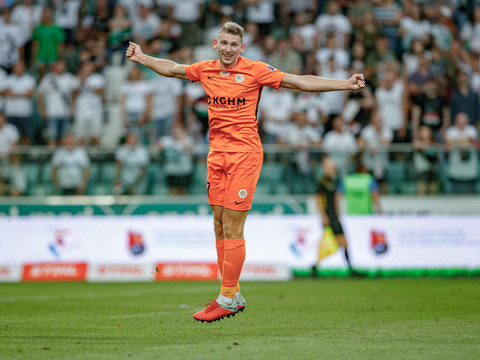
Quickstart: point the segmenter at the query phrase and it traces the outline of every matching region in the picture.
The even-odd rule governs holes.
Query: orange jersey
[[[210,147],[211,151],[236,152],[257,152],[263,150],[258,132],[257,113],[263,87],[266,86],[278,89],[285,73],[274,68],[265,63],[248,59],[240,56],[238,62],[233,69],[221,69],[219,60],[201,61],[186,67],[186,73],[190,81],[200,81],[207,95],[210,133],[209,132]]]

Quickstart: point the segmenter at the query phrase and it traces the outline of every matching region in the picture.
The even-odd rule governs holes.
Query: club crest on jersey
[[[271,71],[275,71],[276,70],[273,66],[269,65],[267,65],[267,68]]]
[[[238,74],[235,76],[235,80],[239,83],[243,82],[244,80],[244,76],[242,74]]]
[[[227,71],[221,71],[220,74],[221,76],[226,77],[230,76],[230,73]]]
[[[238,193],[238,196],[243,199],[246,198],[248,193],[247,192],[245,189],[241,189]]]

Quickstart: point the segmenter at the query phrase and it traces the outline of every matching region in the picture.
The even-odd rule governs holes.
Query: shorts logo
[[[247,192],[245,189],[241,189],[238,193],[238,196],[243,199],[246,198],[248,193]]]
[[[226,77],[230,76],[230,73],[226,71],[222,71],[221,70],[220,75]]]
[[[244,81],[244,76],[242,74],[238,74],[235,76],[235,80],[240,83]]]
[[[267,68],[271,71],[275,71],[276,70],[273,66],[269,65],[267,65]]]

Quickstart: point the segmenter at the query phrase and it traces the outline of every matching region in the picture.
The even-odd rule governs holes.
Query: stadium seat
[[[267,181],[275,183],[284,180],[284,169],[282,164],[277,162],[267,162],[263,164],[260,180]]]
[[[28,194],[34,196],[42,196],[56,195],[53,186],[54,185],[50,182],[46,183],[36,183],[29,186]]]
[[[169,189],[167,185],[163,183],[156,183],[155,185],[154,183],[153,189],[152,191],[153,195],[168,195],[169,193]]]
[[[40,165],[37,163],[24,163],[22,166],[25,172],[27,179],[27,184],[35,184],[38,182],[40,173]]]
[[[273,187],[269,184],[265,182],[258,182],[255,192],[255,195],[269,195],[272,193],[273,189]]]
[[[273,193],[277,195],[285,194],[289,194],[290,192],[289,188],[287,184],[283,182],[278,182],[280,183],[275,184],[274,188]]]
[[[87,189],[87,193],[88,195],[99,196],[111,195],[113,194],[112,189],[112,183],[108,183],[102,182],[104,183],[92,183],[88,185]]]
[[[390,161],[387,168],[387,178],[389,190],[390,193],[396,193],[401,192],[401,185],[405,178],[405,163],[396,161]]]
[[[193,179],[192,179],[194,184],[198,183],[202,184],[204,188],[207,180],[207,172],[208,174],[207,166],[205,162],[196,162],[195,165],[193,173]]]
[[[108,182],[111,184],[113,184],[115,177],[116,170],[116,166],[114,162],[105,162],[101,164],[100,165],[101,173],[101,177],[100,177],[102,182]]]
[[[41,165],[41,175],[39,179],[40,182],[50,183],[52,180],[52,167],[50,163],[43,163],[45,164]]]
[[[400,184],[399,189],[401,194],[408,195],[414,195],[417,193],[416,182],[414,181],[404,181]]]

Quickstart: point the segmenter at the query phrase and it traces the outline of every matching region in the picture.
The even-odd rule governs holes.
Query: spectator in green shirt
[[[48,8],[45,8],[42,15],[42,21],[34,30],[32,38],[33,44],[33,58],[41,73],[42,76],[46,67],[59,59],[63,58],[64,45],[65,39],[65,34],[64,30],[54,24],[52,9]]]

